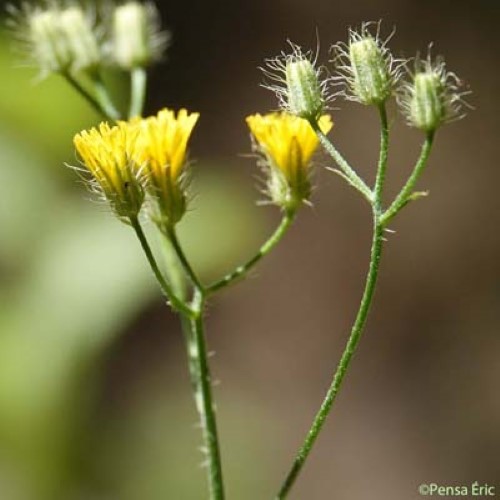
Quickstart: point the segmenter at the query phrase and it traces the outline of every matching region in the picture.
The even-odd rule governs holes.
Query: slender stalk
[[[95,111],[107,119],[114,119],[108,115],[101,105],[80,83],[70,72],[63,72],[61,74],[70,85],[88,102]]]
[[[380,221],[382,208],[382,198],[387,166],[389,138],[389,130],[385,106],[382,104],[379,108],[381,124],[380,150],[375,185],[373,193],[347,164],[342,166],[343,160],[328,139],[320,132],[319,127],[315,128],[320,140],[325,148],[346,174],[347,180],[366,197],[372,206],[373,220],[373,233],[370,257],[370,263],[362,299],[349,338],[324,399],[315,417],[312,425],[275,499],[282,500],[286,498],[302,469],[317,439],[330,412],[355,352],[365,326],[372,301],[377,281],[383,244],[383,235],[384,227]]]
[[[202,312],[204,308],[204,299],[198,293],[199,301],[199,312],[190,318],[190,329],[185,323],[184,330],[187,338],[189,365],[194,391],[196,406],[199,414],[207,456],[207,471],[209,487],[209,500],[224,500],[224,491],[221,460],[217,427],[211,384],[211,377],[208,364],[208,358],[205,338]]]
[[[199,279],[188,260],[180,243],[177,234],[175,227],[169,226],[167,230],[167,235],[187,276],[192,283],[194,287],[198,289],[203,295],[205,291],[205,288]]]
[[[381,124],[381,128],[380,147],[378,167],[374,191],[374,201],[377,206],[376,209],[380,212],[382,203],[383,188],[385,181],[387,167],[389,140],[389,132],[386,108],[383,102],[379,107],[379,112]]]
[[[421,152],[413,171],[408,180],[390,206],[382,215],[380,219],[381,224],[384,226],[401,210],[411,198],[415,186],[426,166],[429,158],[433,143],[434,137],[434,133],[429,133],[426,138],[422,146]]]
[[[130,222],[140,242],[142,248],[146,256],[150,266],[164,294],[167,298],[174,309],[187,315],[191,315],[192,311],[185,303],[176,296],[169,284],[164,278],[157,264],[148,242],[137,217],[130,217]]]
[[[362,300],[348,341],[323,402],[317,414],[302,446],[299,451],[289,472],[277,495],[275,500],[281,500],[285,499],[295,482],[305,463],[322,428],[336,398],[359,341],[365,325],[372,300],[377,280],[383,242],[383,229],[375,212],[374,214],[374,228],[371,252],[371,259]]]
[[[284,236],[295,219],[296,211],[287,211],[284,214],[280,224],[268,240],[264,243],[256,254],[244,264],[240,266],[220,280],[215,282],[207,287],[205,291],[208,296],[232,284],[236,281],[245,277],[252,268],[266,255],[275,247]]]
[[[111,99],[104,83],[100,74],[93,75],[92,81],[95,91],[97,100],[100,106],[103,110],[108,118],[115,121],[121,119],[121,113],[117,109],[113,103]]]
[[[129,118],[137,117],[142,115],[145,103],[147,78],[147,73],[145,69],[141,67],[136,67],[131,72],[131,97],[129,114]]]
[[[317,121],[310,121],[311,125],[315,131],[323,147],[334,160],[341,170],[347,181],[363,195],[371,205],[373,198],[373,194],[371,190],[367,185],[352,168],[335,147],[328,138],[321,130]]]

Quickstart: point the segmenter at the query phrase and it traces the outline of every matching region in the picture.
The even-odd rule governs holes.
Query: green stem
[[[268,240],[264,243],[256,254],[244,264],[240,266],[220,280],[212,284],[206,288],[206,294],[209,295],[214,293],[232,284],[236,281],[245,277],[250,270],[266,255],[276,246],[283,237],[295,219],[296,211],[294,210],[285,212],[280,224]]]
[[[167,229],[167,235],[187,276],[192,283],[195,288],[197,288],[203,295],[205,292],[205,288],[199,279],[188,260],[180,243],[177,234],[175,227],[169,226]]]
[[[419,158],[410,177],[388,209],[381,215],[380,222],[382,226],[386,226],[389,221],[401,210],[411,198],[415,186],[426,166],[429,158],[433,143],[434,137],[434,133],[429,133],[424,141]]]
[[[70,72],[63,72],[61,74],[72,87],[88,102],[95,111],[107,119],[112,119],[106,112],[102,107],[100,103],[78,82]]]
[[[147,73],[145,69],[141,67],[136,67],[131,72],[131,97],[129,114],[129,118],[137,117],[142,115],[145,103],[147,78]]]
[[[97,75],[93,75],[92,81],[95,91],[97,100],[100,106],[103,110],[107,117],[111,120],[118,121],[121,117],[121,113],[117,109],[110,98],[109,94],[100,74],[95,74]]]
[[[137,217],[130,217],[130,222],[140,242],[142,248],[146,256],[150,266],[164,294],[167,298],[174,309],[187,315],[191,315],[192,311],[185,303],[176,296],[169,284],[164,278],[157,264],[148,242]]]
[[[373,198],[373,194],[371,190],[367,185],[352,168],[335,147],[328,138],[321,130],[317,121],[311,121],[310,123],[317,135],[319,140],[324,148],[337,164],[341,170],[340,171],[348,182],[362,194],[371,205]]]
[[[334,402],[359,341],[365,325],[372,300],[377,280],[383,242],[383,230],[376,212],[374,212],[374,228],[371,252],[371,259],[365,287],[359,310],[352,328],[350,336],[338,366],[334,374],[332,382],[304,442],[295,459],[293,464],[275,500],[285,499],[302,469],[324,424]]]
[[[207,471],[209,487],[209,500],[224,500],[224,493],[221,460],[218,435],[211,383],[211,377],[208,364],[208,358],[205,338],[202,312],[204,308],[204,300],[199,293],[199,312],[191,317],[189,327],[186,323],[184,327],[187,338],[188,357],[197,410],[199,414],[207,457]]]
[[[387,116],[385,105],[382,103],[379,107],[379,112],[381,125],[380,149],[378,166],[374,192],[374,200],[377,211],[380,211],[382,204],[383,188],[385,181],[387,166],[389,139],[389,132]]]

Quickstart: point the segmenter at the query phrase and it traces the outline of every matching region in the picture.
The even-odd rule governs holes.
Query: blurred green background
[[[345,39],[347,26],[382,18],[386,31],[398,26],[392,45],[396,55],[426,51],[429,41],[473,91],[469,101],[477,108],[464,120],[441,130],[421,188],[430,190],[430,197],[409,207],[394,222],[384,256],[379,286],[367,330],[335,408],[291,498],[299,500],[417,499],[419,483],[470,485],[474,481],[496,483],[500,495],[499,464],[500,295],[498,170],[499,3],[492,0],[469,2],[393,0],[339,2],[284,0],[215,3],[197,1],[160,4],[164,21],[175,37],[166,64],[151,71],[148,113],[167,105],[203,113],[192,142],[197,195],[193,209],[180,228],[188,253],[205,278],[216,277],[253,253],[279,218],[276,209],[256,207],[255,161],[242,155],[251,151],[244,116],[276,107],[274,96],[258,86],[262,78],[257,66],[286,47],[286,38],[314,49],[318,28],[322,60],[327,61],[329,44]],[[1,500],[179,500],[204,498],[204,475],[197,419],[191,399],[182,337],[175,317],[166,309],[131,231],[113,219],[104,207],[92,202],[74,173],[63,164],[76,162],[71,140],[75,132],[97,123],[98,117],[56,77],[36,84],[36,71],[20,67],[5,33],[0,37],[0,488]],[[207,322],[214,376],[223,383],[215,387],[229,499],[248,500],[272,498],[320,402],[342,350],[359,301],[368,262],[371,219],[364,202],[338,178],[318,169],[313,209],[305,209],[282,245],[263,262],[255,276],[213,300]],[[373,110],[341,102],[334,112],[334,141],[366,178],[373,178],[379,128]],[[418,153],[420,134],[406,127],[394,106],[390,109],[393,133],[387,194],[395,195]],[[121,96],[126,92],[126,77],[118,75],[113,83]]]

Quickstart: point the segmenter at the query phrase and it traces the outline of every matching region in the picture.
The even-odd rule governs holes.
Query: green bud
[[[362,104],[369,105],[379,105],[385,102],[392,93],[392,79],[390,69],[386,55],[383,50],[374,38],[369,36],[350,43],[349,50],[349,54],[352,77],[351,84],[351,89],[354,95]]]
[[[85,14],[81,8],[77,6],[73,6],[61,11],[60,17],[60,24],[61,32],[65,37],[71,53],[73,70],[93,70],[99,66],[101,58],[101,54],[96,36],[90,21],[89,16]]]
[[[464,116],[463,107],[467,105],[462,98],[469,93],[463,91],[461,82],[453,73],[447,72],[444,61],[440,58],[433,62],[430,55],[424,61],[417,59],[416,71],[411,81],[403,85],[398,98],[399,103],[410,125],[427,133],[431,133],[444,124]]]
[[[131,1],[115,8],[113,17],[112,36],[112,56],[117,65],[127,70],[139,67],[145,67],[161,57],[167,41],[166,34],[160,32],[158,26],[158,14],[154,5]]]
[[[55,6],[46,9],[36,8],[31,11],[26,11],[26,19],[27,37],[32,58],[44,73],[86,70],[92,70],[99,65],[101,56],[97,39],[89,16],[77,4],[63,9]]]
[[[412,97],[410,101],[410,122],[417,128],[426,132],[432,131],[436,129],[441,125],[445,118],[445,104],[443,100],[443,85],[439,75],[431,71],[432,72],[425,72],[417,73],[414,78]]]
[[[322,89],[318,77],[317,72],[312,64],[309,60],[304,58],[287,62],[285,71],[287,90],[287,108],[290,113],[305,119],[317,119],[323,111],[324,107],[324,102]]]

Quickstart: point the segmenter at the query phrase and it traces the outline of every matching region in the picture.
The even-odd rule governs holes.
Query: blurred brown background
[[[151,71],[148,111],[184,106],[202,115],[190,148],[199,180],[195,209],[182,228],[189,253],[206,278],[214,277],[251,255],[279,218],[276,209],[256,206],[256,168],[252,159],[241,156],[251,150],[244,116],[277,107],[273,94],[259,87],[261,61],[286,49],[286,38],[315,49],[317,28],[321,44],[320,60],[327,62],[329,45],[346,37],[347,26],[383,18],[383,32],[398,27],[391,45],[395,55],[425,53],[429,42],[473,91],[468,100],[475,108],[465,120],[442,128],[420,188],[429,190],[431,196],[410,206],[395,220],[385,250],[378,289],[365,334],[331,416],[290,499],[305,500],[418,499],[418,484],[469,485],[475,481],[496,484],[500,496],[499,301],[500,297],[498,169],[499,3],[492,0],[466,2],[393,0],[337,2],[320,0],[299,1],[205,2],[162,2],[163,23],[174,33],[167,63]],[[56,77],[34,87],[32,71],[18,68],[3,36],[0,57],[0,231],[0,498],[19,500],[95,499],[142,500],[204,498],[204,474],[182,340],[176,318],[165,309],[131,233],[98,207],[88,203],[72,172],[62,167],[63,161],[74,162],[72,134],[98,120]],[[215,387],[229,499],[272,499],[318,408],[345,343],[361,294],[369,257],[370,215],[364,201],[338,178],[318,168],[313,209],[305,208],[283,243],[261,264],[253,277],[213,300],[207,324],[213,371],[220,384]],[[378,123],[374,111],[358,105],[336,102],[332,139],[367,180],[373,178],[378,146]],[[409,172],[418,153],[421,134],[406,127],[395,106],[390,111],[393,128],[387,198],[395,194]],[[319,155],[318,165],[328,165],[327,157]]]

